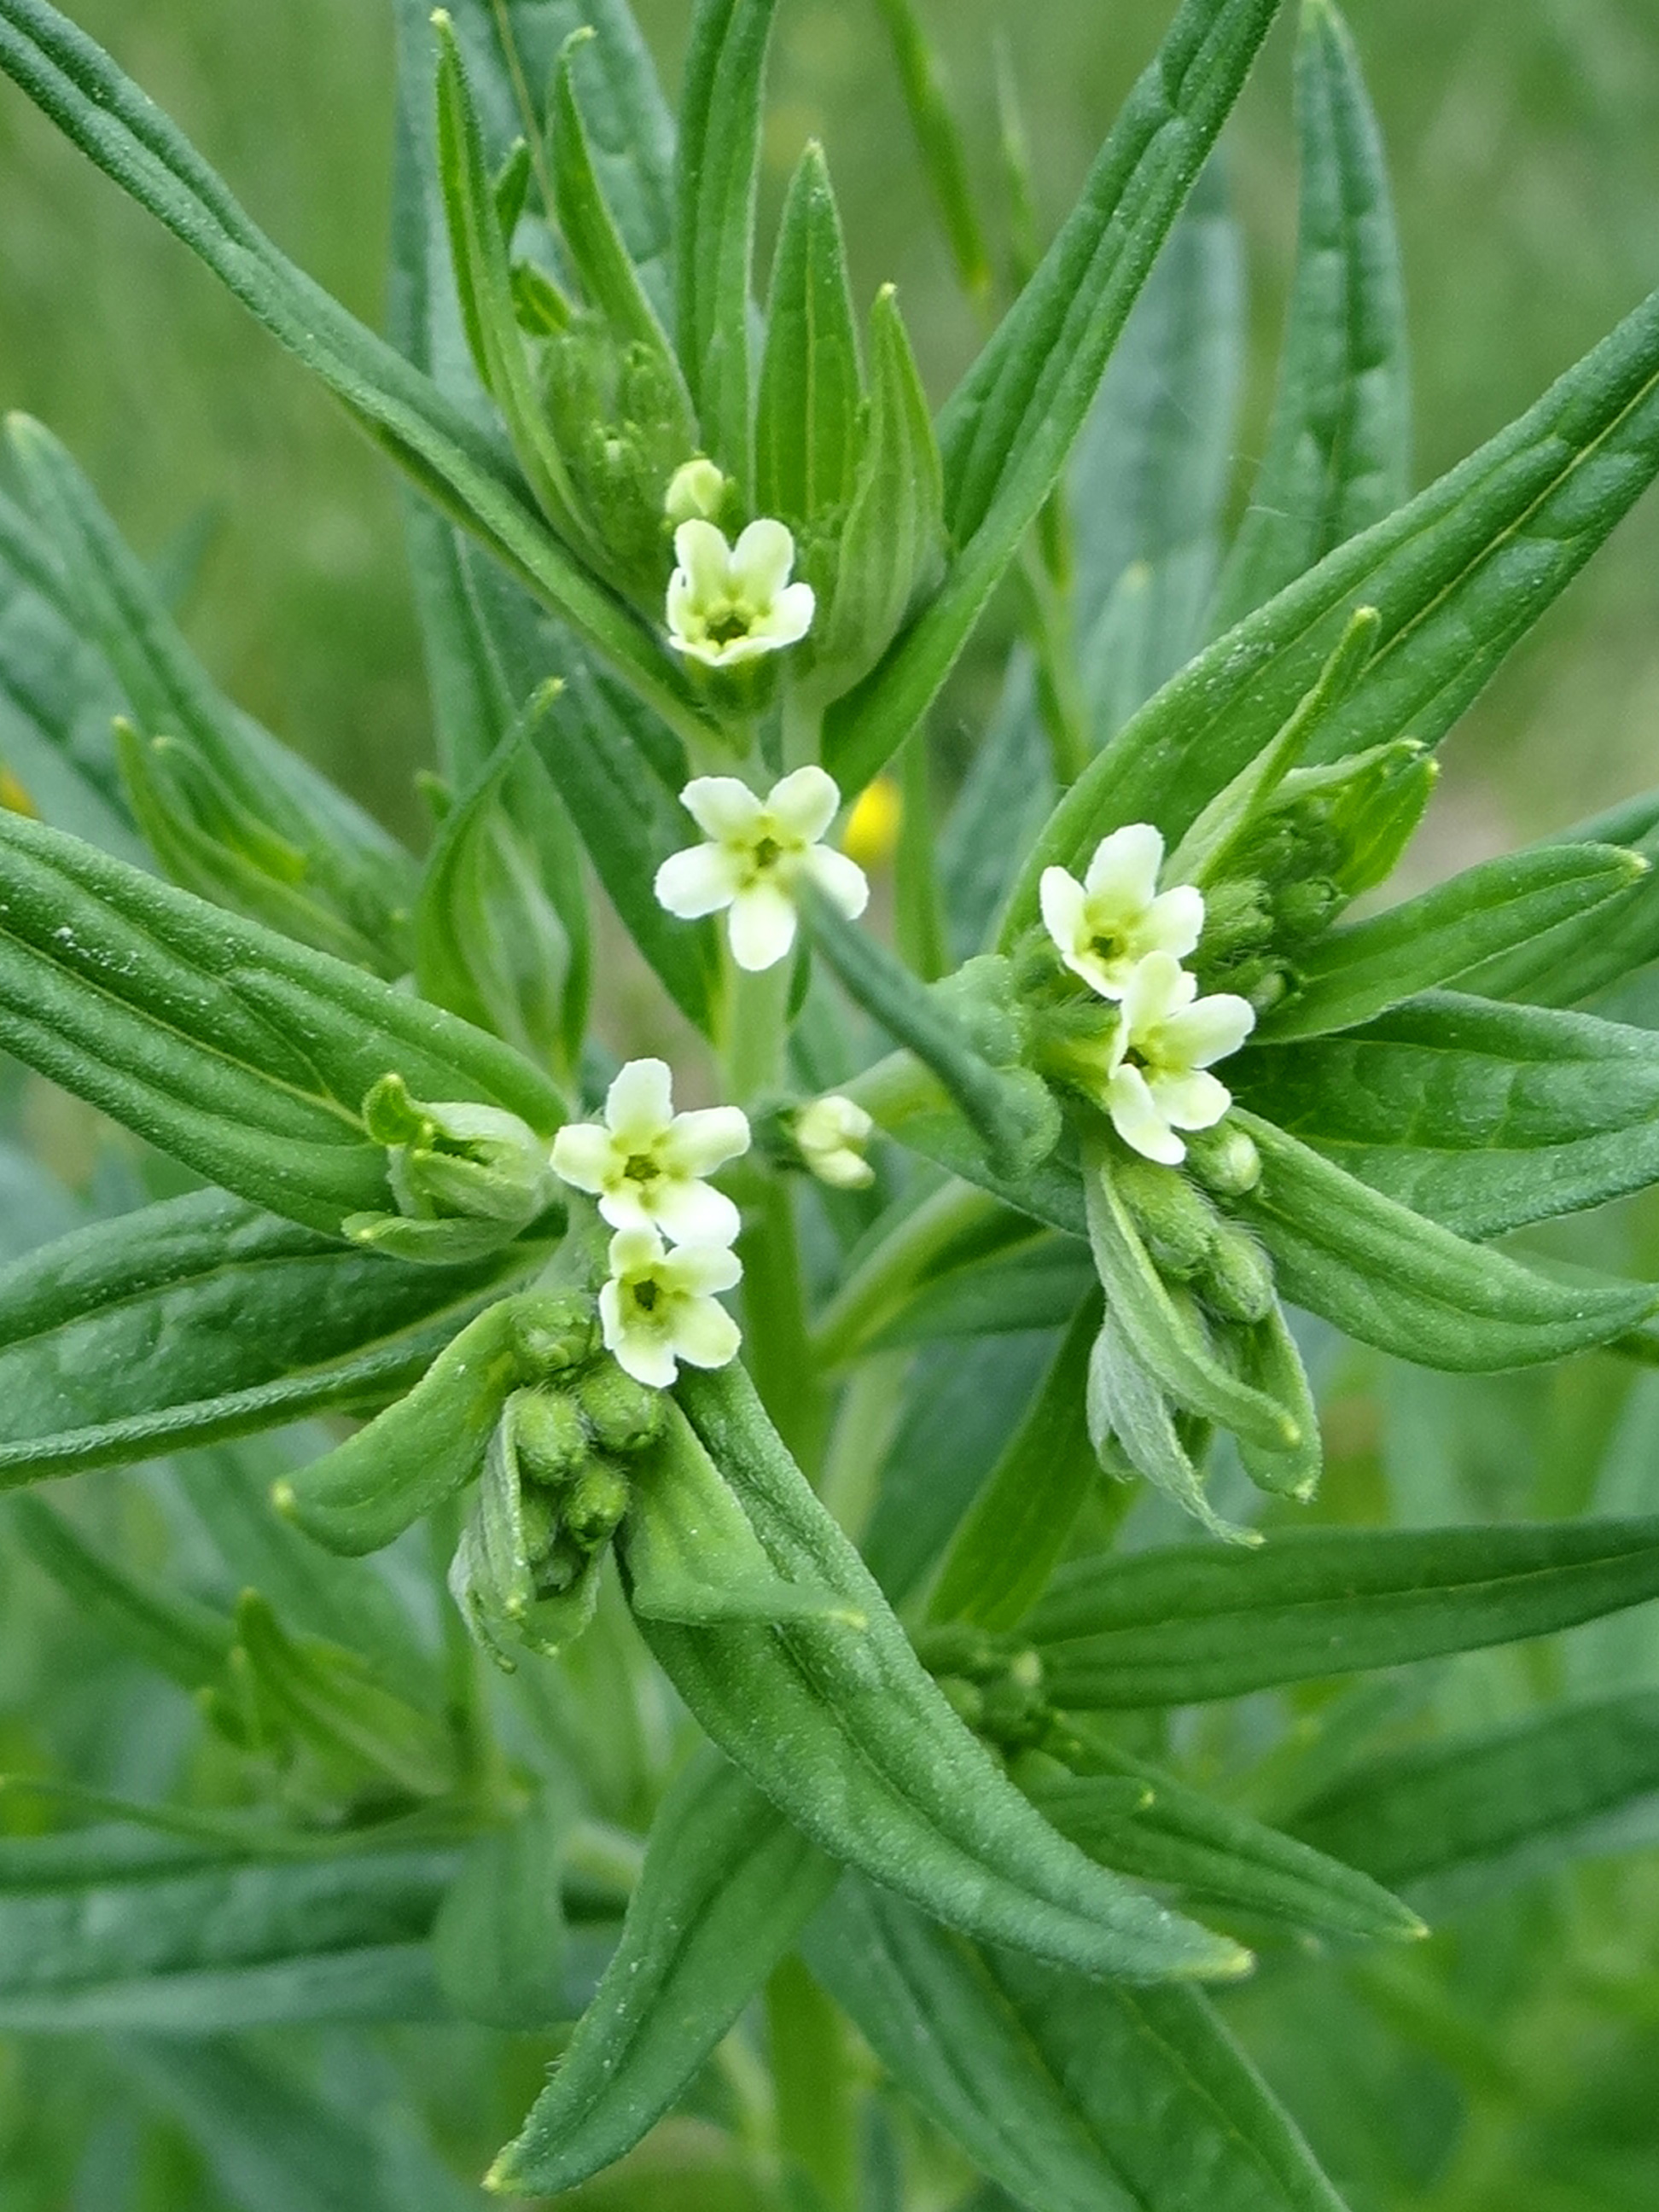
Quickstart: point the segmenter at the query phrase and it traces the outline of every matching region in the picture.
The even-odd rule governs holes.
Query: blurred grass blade
[[[1410,433],[1409,374],[1404,295],[1384,151],[1351,34],[1333,0],[1304,0],[1296,68],[1301,191],[1296,270],[1267,450],[1218,591],[1212,628],[1224,630],[1315,565],[1325,554],[1390,514],[1407,495]]]
[[[326,385],[441,510],[477,533],[518,576],[559,611],[661,711],[682,726],[698,722],[653,639],[633,615],[557,544],[530,506],[512,462],[497,441],[441,395],[436,387],[276,251],[197,152],[100,48],[44,0],[0,0],[0,65],[85,154],[201,258],[279,341]]]
[[[141,1578],[84,1539],[67,1517],[35,1497],[25,1494],[11,1502],[6,1523],[29,1558],[58,1584],[75,1609],[78,1622],[91,1625],[189,1691],[198,1690],[218,1678],[233,1642],[228,1620],[192,1600]]]
[[[1125,823],[1154,817],[1169,842],[1176,842],[1205,805],[1263,749],[1314,683],[1358,604],[1376,607],[1382,625],[1379,646],[1350,696],[1318,735],[1315,757],[1335,760],[1408,732],[1426,744],[1438,742],[1510,651],[1571,580],[1659,471],[1659,293],[1655,294],[1519,419],[1397,513],[1337,550],[1195,658],[1136,715],[1060,801],[1021,872],[1005,928],[1014,936],[1036,916],[1036,884],[1046,865],[1080,866],[1103,836]]]
[[[928,43],[911,0],[876,0],[886,26],[911,126],[961,284],[971,301],[983,307],[989,302],[993,282],[989,256],[969,175],[963,133],[951,106],[949,91],[937,52]]]
[[[804,1948],[810,1966],[899,2084],[984,2172],[1032,2212],[1344,2212],[1304,2143],[1200,1996],[1182,1990],[1139,1990],[1079,1977],[962,1941],[866,1881],[849,1875],[812,1925]]]
[[[503,2192],[537,2197],[567,2190],[620,2158],[676,2103],[835,1885],[841,1869],[797,1832],[757,1790],[714,1754],[707,1752],[685,1770],[659,1808],[614,1958],[550,2084],[490,2172],[489,2186]]]
[[[1437,992],[1413,1000],[1356,1030],[1252,1052],[1242,1090],[1254,1109],[1388,1196],[1464,1237],[1480,1241],[1644,1188],[1659,1177],[1659,1045],[1650,1032],[1579,1014]]]
[[[1255,1141],[1265,1164],[1262,1182],[1240,1208],[1267,1248],[1285,1295],[1364,1341],[1409,1360],[1450,1371],[1480,1372],[1534,1364],[1614,1340],[1659,1309],[1659,1287],[1596,1279],[1559,1283],[1498,1252],[1468,1242],[1367,1187],[1339,1166],[1255,1115],[1236,1109],[1239,1123]]]
[[[705,450],[746,489],[752,483],[749,341],[752,263],[766,59],[777,0],[697,0],[682,91],[676,186],[677,331],[681,362],[697,411]]]
[[[948,529],[959,550],[939,593],[863,684],[837,704],[826,730],[826,763],[846,792],[862,787],[921,719],[1060,477],[1091,404],[1108,358],[1163,241],[1237,97],[1277,9],[1277,0],[1185,0],[1156,59],[1133,90],[1075,208],[1026,289],[947,405],[940,422]]]
[[[1246,1556],[1194,1545],[1078,1560],[1063,1566],[1018,1634],[1042,1653],[1048,1693],[1061,1706],[1101,1710],[1206,1702],[1299,1680],[1374,1670],[1553,1632],[1659,1596],[1659,1518],[1417,1529],[1281,1531],[1260,1552]]]

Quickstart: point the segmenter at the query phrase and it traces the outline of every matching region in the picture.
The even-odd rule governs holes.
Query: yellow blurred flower
[[[866,870],[882,867],[891,860],[898,841],[903,807],[902,792],[896,779],[884,775],[867,786],[855,803],[848,821],[842,841],[843,851]]]

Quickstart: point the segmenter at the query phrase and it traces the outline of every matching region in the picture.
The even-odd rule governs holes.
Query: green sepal
[[[532,1392],[518,1389],[507,1396],[484,1452],[478,1487],[450,1567],[447,1585],[471,1635],[506,1673],[516,1669],[515,1647],[556,1657],[588,1628],[598,1606],[605,1547],[578,1547],[563,1542],[556,1504],[538,1492],[527,1501],[519,1448],[520,1415]]]
[[[431,1937],[434,1970],[444,1994],[461,2016],[500,2028],[520,2031],[543,2028],[568,2017],[567,1932],[559,1876],[560,1853],[570,1815],[551,1791],[543,1790],[514,1821],[475,1840],[434,1922]]]
[[[781,518],[799,534],[839,519],[855,483],[862,391],[859,350],[839,216],[822,148],[810,141],[791,179],[774,257],[757,404],[755,511]]]
[[[356,1555],[380,1548],[420,1516],[459,1491],[478,1474],[503,1407],[513,1389],[548,1379],[584,1362],[595,1348],[595,1326],[590,1304],[574,1293],[526,1292],[501,1301],[477,1317],[448,1345],[411,1391],[339,1447],[278,1481],[271,1493],[277,1507],[330,1549]]]
[[[1257,1033],[1264,1043],[1312,1036],[1358,1026],[1405,1000],[1455,980],[1475,964],[1618,896],[1649,871],[1643,855],[1611,846],[1542,847],[1476,866],[1437,887],[1368,920],[1331,930],[1297,958],[1292,991],[1261,1019]]]
[[[1553,1632],[1659,1595],[1659,1518],[1421,1529],[1283,1531],[1249,1557],[1195,1545],[1164,1547],[1128,1557],[1096,1556],[1062,1565],[1042,1602],[1021,1624],[1020,1638],[1040,1652],[1048,1692],[1057,1705],[1087,1710],[1177,1705],[1238,1697],[1285,1683],[1352,1674]]]
[[[1261,1183],[1238,1206],[1272,1255],[1285,1295],[1365,1341],[1413,1362],[1451,1371],[1490,1371],[1552,1360],[1620,1337],[1659,1309],[1659,1288],[1644,1285],[1554,1281],[1503,1254],[1469,1243],[1372,1189],[1268,1122],[1236,1108],[1238,1121],[1258,1146],[1264,1166]]]
[[[1260,1489],[1306,1504],[1316,1492],[1322,1471],[1323,1449],[1316,1406],[1302,1357],[1276,1296],[1263,1318],[1232,1327],[1227,1333],[1227,1346],[1242,1379],[1288,1412],[1298,1431],[1297,1443],[1279,1450],[1236,1433],[1235,1441],[1245,1471]]]
[[[1109,1301],[1091,1355],[1086,1402],[1089,1433],[1102,1468],[1121,1480],[1137,1474],[1172,1500],[1222,1542],[1251,1547],[1261,1541],[1259,1533],[1218,1516],[1208,1498],[1200,1467],[1211,1435],[1211,1424],[1171,1398],[1165,1385],[1139,1354],[1124,1318]]]
[[[485,2185],[505,2195],[540,2197],[569,2189],[623,2156],[684,2094],[708,2058],[834,1887],[841,1869],[799,1832],[753,1785],[712,1752],[705,1751],[679,1776],[660,1806],[614,1957],[556,2073],[513,2142],[496,2158]]]
[[[647,1619],[698,1626],[726,1623],[830,1619],[854,1630],[865,1626],[866,1619],[823,1584],[787,1581],[777,1574],[732,1492],[678,1407],[671,1404],[664,1432],[639,1464],[629,1511],[618,1538],[632,1610]]]

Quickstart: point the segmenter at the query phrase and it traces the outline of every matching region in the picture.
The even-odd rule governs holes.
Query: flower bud
[[[581,1549],[591,1553],[606,1542],[624,1517],[629,1504],[630,1486],[627,1473],[612,1461],[592,1457],[560,1503],[562,1531]]]
[[[714,460],[700,456],[682,465],[671,477],[662,506],[665,520],[672,527],[693,519],[719,522],[731,486],[729,480]]]
[[[1187,1164],[1200,1182],[1218,1198],[1241,1197],[1257,1187],[1261,1176],[1261,1158],[1254,1140],[1233,1121],[1225,1119],[1209,1130],[1188,1133]]]
[[[1270,1260],[1255,1239],[1241,1228],[1230,1225],[1221,1231],[1210,1255],[1200,1287],[1206,1302],[1224,1318],[1252,1325],[1267,1318],[1276,1300],[1275,1278]]]
[[[627,1456],[641,1452],[654,1442],[663,1428],[666,1414],[661,1394],[629,1376],[613,1360],[605,1359],[586,1369],[573,1385],[573,1399],[595,1444],[601,1451]]]
[[[1206,1267],[1224,1231],[1219,1217],[1208,1199],[1179,1170],[1137,1158],[1127,1158],[1115,1167],[1113,1181],[1160,1274],[1187,1279],[1200,1274]]]
[[[514,1444],[520,1473],[526,1480],[549,1488],[573,1482],[586,1463],[591,1449],[587,1429],[572,1397],[562,1390],[527,1389],[518,1392],[510,1402]]]
[[[526,1295],[514,1309],[514,1348],[521,1378],[527,1382],[544,1380],[569,1369],[582,1365],[599,1351],[599,1321],[594,1300],[574,1291],[552,1291]]]
[[[380,1079],[366,1096],[362,1114],[369,1135],[387,1148],[387,1176],[402,1218],[420,1222],[459,1218],[500,1224],[504,1240],[546,1210],[556,1189],[544,1140],[520,1118],[501,1109],[467,1101],[427,1103],[413,1100],[401,1075],[392,1072]]]

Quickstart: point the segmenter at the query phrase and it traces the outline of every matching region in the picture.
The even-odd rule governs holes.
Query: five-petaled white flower
[[[793,1117],[792,1130],[796,1146],[811,1174],[829,1186],[847,1190],[866,1188],[874,1182],[874,1170],[864,1154],[875,1125],[871,1115],[852,1100],[839,1094],[827,1094],[801,1107]]]
[[[702,1179],[750,1147],[750,1127],[745,1115],[734,1106],[673,1113],[671,1070],[662,1060],[647,1058],[628,1062],[613,1079],[606,1097],[604,1125],[569,1123],[554,1139],[550,1164],[563,1182],[598,1197],[599,1213],[614,1228],[657,1228],[676,1242],[731,1243],[740,1224],[732,1200]]]
[[[738,1325],[713,1295],[733,1288],[743,1273],[736,1255],[725,1244],[702,1241],[668,1249],[652,1228],[623,1228],[611,1240],[609,1255],[610,1277],[599,1293],[604,1344],[626,1373],[646,1386],[663,1389],[674,1383],[679,1362],[702,1368],[720,1368],[734,1358],[741,1340]]]
[[[1207,1068],[1241,1047],[1255,1024],[1255,1011],[1246,999],[1224,992],[1198,999],[1196,980],[1170,951],[1154,951],[1136,965],[1122,994],[1119,1027],[1113,1044],[1103,1100],[1119,1137],[1143,1156],[1165,1165],[1179,1165],[1187,1150],[1178,1131],[1207,1129],[1220,1120],[1231,1103],[1231,1093]]]
[[[790,646],[806,635],[817,604],[811,586],[790,580],[795,553],[793,536],[782,522],[765,517],[748,524],[733,547],[713,521],[695,518],[680,522],[673,536],[678,564],[667,586],[666,612],[669,641],[673,649],[710,667],[732,667]]]
[[[1100,842],[1081,884],[1058,865],[1044,869],[1038,892],[1043,921],[1066,966],[1107,999],[1122,999],[1139,961],[1154,951],[1181,958],[1195,949],[1206,914],[1202,895],[1194,886],[1179,885],[1159,895],[1156,884],[1164,853],[1162,836],[1152,824],[1133,823],[1113,832]]]
[[[682,802],[710,841],[675,854],[661,865],[655,879],[655,896],[666,912],[688,920],[730,908],[729,935],[733,958],[744,970],[763,971],[787,956],[797,932],[793,890],[804,877],[814,883],[849,920],[863,913],[870,892],[866,878],[854,861],[821,842],[838,808],[841,795],[835,781],[822,768],[806,765],[776,782],[764,800],[734,776],[695,778],[681,793]]]

